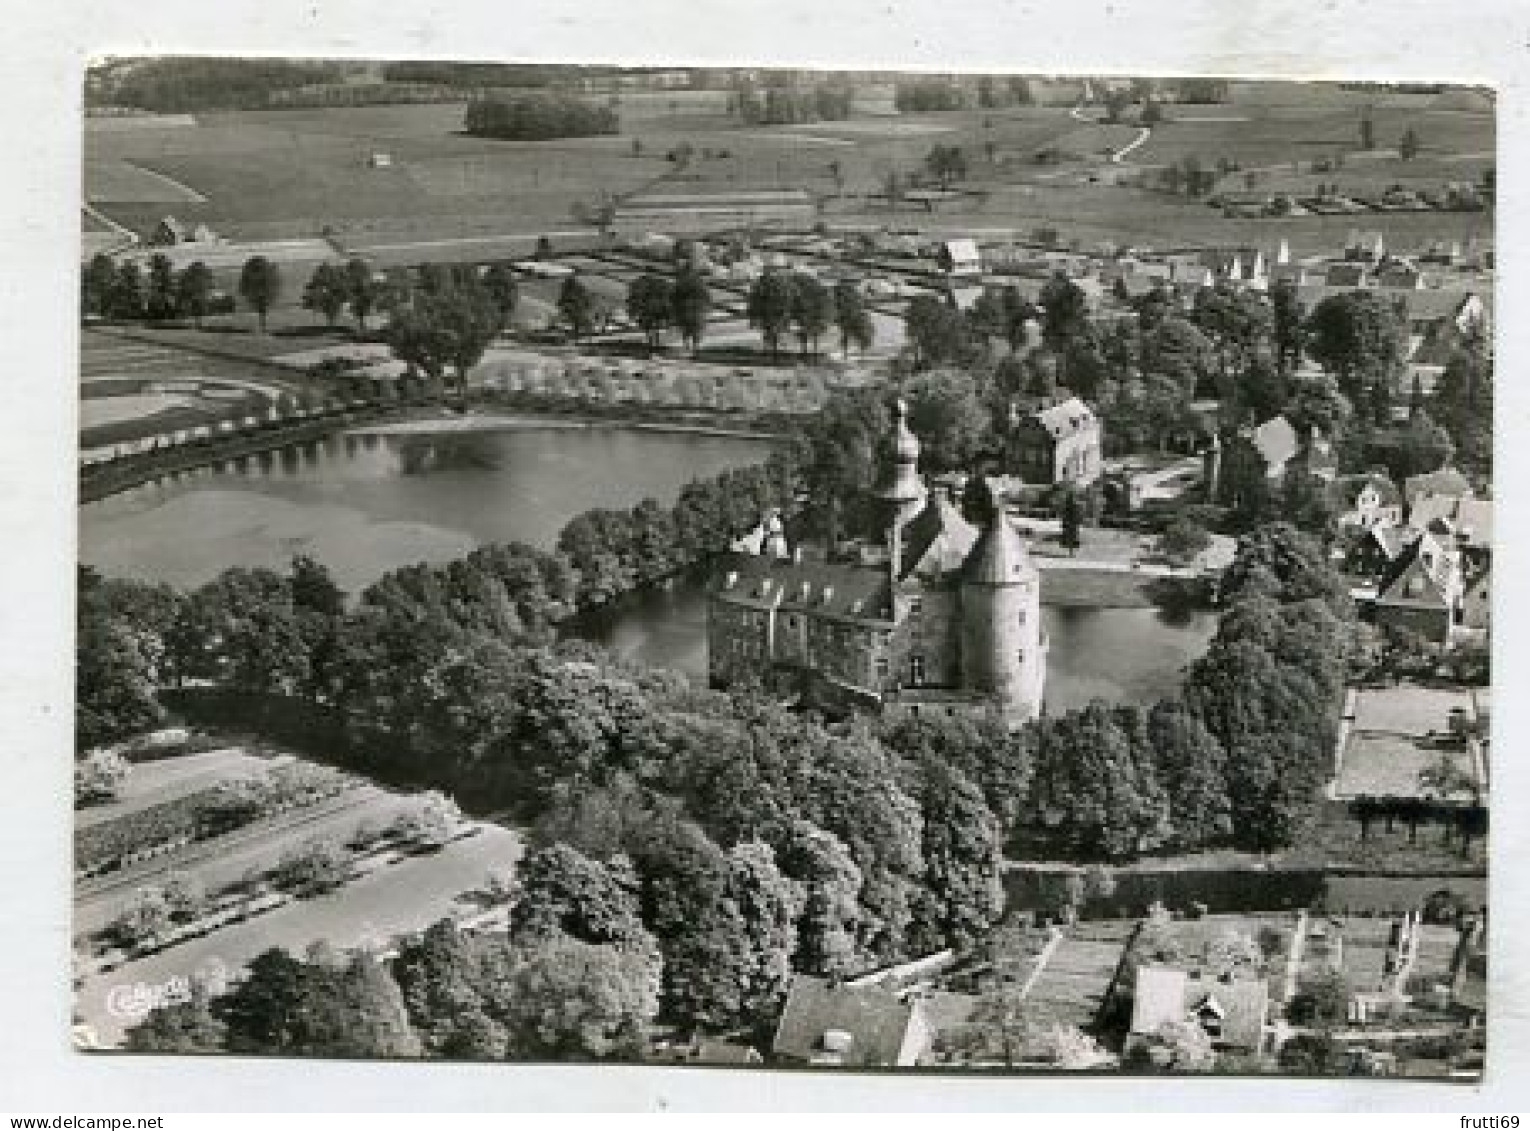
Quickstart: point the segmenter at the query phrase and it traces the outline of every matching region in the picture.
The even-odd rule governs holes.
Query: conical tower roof
[[[1035,575],[1035,568],[1022,538],[1009,521],[1001,505],[994,505],[989,521],[963,566],[963,581],[968,584],[995,586],[1018,585],[1028,581]]]

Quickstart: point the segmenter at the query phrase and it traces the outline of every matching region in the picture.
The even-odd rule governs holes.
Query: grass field
[[[504,142],[462,135],[462,104],[447,104],[205,114],[188,124],[86,129],[86,193],[120,221],[144,231],[169,210],[240,240],[314,236],[329,228],[347,246],[406,257],[450,253],[450,247],[406,250],[411,242],[466,240],[575,228],[573,206],[633,192],[660,181],[677,192],[799,186],[828,199],[827,218],[882,224],[932,223],[954,227],[1057,226],[1067,238],[1170,244],[1273,242],[1276,225],[1256,220],[1228,220],[1201,204],[1130,188],[1086,183],[1088,173],[1137,134],[1134,126],[1089,124],[1057,105],[903,115],[796,126],[746,126],[721,114],[716,92],[679,92],[627,99],[622,136],[531,143]],[[1491,109],[1444,108],[1472,100],[1258,82],[1235,85],[1228,105],[1169,107],[1169,119],[1117,169],[1152,166],[1193,154],[1209,167],[1225,156],[1248,168],[1281,167],[1358,148],[1361,108],[1372,105],[1377,149],[1393,148],[1405,127],[1417,129],[1423,148],[1416,162],[1351,159],[1335,178],[1341,185],[1471,179],[1494,147]],[[987,195],[935,213],[890,210],[874,200],[891,173],[915,173],[935,142],[962,147],[971,167],[967,185]],[[1491,222],[1480,214],[1367,216],[1398,246],[1488,233]],[[1356,223],[1350,216],[1285,220],[1277,226],[1299,252],[1330,247]],[[1035,153],[1052,145],[1078,156],[1063,166],[1037,166]],[[684,170],[664,156],[683,142],[695,155]],[[371,168],[368,158],[388,152],[392,167]],[[497,249],[466,245],[462,253],[490,257]]]

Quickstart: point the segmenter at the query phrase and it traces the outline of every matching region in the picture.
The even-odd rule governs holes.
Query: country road
[[[76,936],[96,930],[110,922],[132,890],[174,871],[193,872],[208,890],[240,878],[250,869],[270,865],[285,847],[322,834],[343,839],[351,835],[363,817],[383,824],[408,801],[401,795],[392,794],[369,784],[347,792],[327,802],[288,813],[272,821],[262,821],[232,833],[143,862],[128,869],[76,885],[73,932]]]

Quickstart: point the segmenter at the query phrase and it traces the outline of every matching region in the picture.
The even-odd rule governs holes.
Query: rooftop
[[[800,974],[793,977],[772,1047],[775,1055],[799,1062],[863,1067],[896,1066],[917,1007],[883,988],[834,985],[824,979]]]

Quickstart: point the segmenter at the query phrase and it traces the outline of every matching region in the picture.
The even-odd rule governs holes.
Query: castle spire
[[[903,548],[903,528],[923,509],[926,499],[926,488],[918,473],[920,443],[907,424],[907,403],[900,398],[892,404],[894,423],[883,454],[882,485],[877,494],[884,504],[887,524],[885,532],[892,576],[896,578],[901,572]]]
[[[917,465],[921,450],[920,443],[908,426],[907,418],[908,410],[906,402],[900,398],[893,403],[894,422],[884,467],[884,485],[880,493],[882,498],[895,503],[904,503],[924,497],[924,487],[918,476]]]

